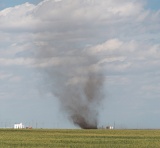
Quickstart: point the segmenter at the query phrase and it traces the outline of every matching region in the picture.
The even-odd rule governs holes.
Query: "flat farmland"
[[[160,146],[160,130],[101,130],[103,129],[95,130],[68,130],[60,129],[62,130],[48,129],[25,129],[21,130],[7,129],[0,129],[0,148],[51,148],[55,147],[56,148],[60,147],[63,148],[67,147],[72,148],[109,148],[109,147],[114,148],[147,148],[145,147],[152,148],[159,148]]]

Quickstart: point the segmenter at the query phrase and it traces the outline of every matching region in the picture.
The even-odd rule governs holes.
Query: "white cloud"
[[[0,11],[0,29],[3,31],[12,32],[13,30],[13,32],[33,30],[33,26],[35,25],[34,20],[32,14],[32,12],[35,8],[35,6],[31,4],[27,3],[25,3],[25,4],[17,6],[4,9],[5,10]]]
[[[147,61],[151,63],[155,63],[159,57],[159,45],[155,44],[146,44],[146,42],[138,39],[138,31],[142,32],[148,36],[151,30],[159,29],[159,25],[155,27],[158,23],[160,12],[152,12],[144,9],[142,1],[138,1],[132,0],[128,2],[127,0],[115,0],[85,1],[77,0],[57,1],[47,0],[38,4],[37,6],[32,4],[26,3],[25,4],[9,8],[0,11],[0,20],[1,24],[0,27],[3,31],[0,34],[5,35],[3,40],[6,41],[6,44],[11,44],[5,49],[1,49],[1,54],[0,65],[28,65],[44,67],[51,65],[57,65],[65,60],[59,59],[58,60],[52,59],[44,60],[43,57],[39,65],[36,64],[37,59],[22,57],[31,49],[34,55],[35,49],[40,47],[44,50],[50,50],[51,43],[57,51],[60,43],[62,48],[77,43],[82,42],[83,48],[88,44],[93,44],[89,50],[96,54],[102,54],[98,64],[110,63],[109,67],[112,66],[118,69],[123,69],[128,68],[132,65],[138,65],[138,61]],[[26,52],[18,58],[13,57],[21,52]],[[150,23],[151,20],[155,22],[154,25]],[[39,32],[29,32],[34,30]],[[16,31],[16,35],[12,33]],[[115,63],[119,61],[119,65]]]
[[[0,66],[29,66],[33,64],[34,63],[34,59],[28,58],[12,58],[14,59],[8,58],[0,58]]]
[[[110,63],[120,61],[118,62],[122,62],[125,61],[126,57],[122,57],[116,56],[118,57],[107,57],[99,61],[98,64]]]
[[[138,15],[143,9],[141,8],[143,8],[141,4],[141,3],[136,2],[135,4],[134,1],[130,2],[124,1],[124,4],[123,1],[116,1],[112,2],[110,1],[112,5],[112,7],[109,7],[109,12],[114,13],[112,14],[117,14],[121,16],[127,16]]]
[[[96,32],[99,32],[103,35],[100,35],[106,42],[100,44],[94,45],[89,49],[95,54],[99,54],[103,55],[100,60],[98,64],[110,63],[109,67],[113,65],[113,69],[123,69],[128,68],[133,65],[141,61],[147,60],[155,57],[159,58],[159,50],[158,52],[159,45],[154,45],[147,47],[145,46],[145,42],[141,43],[141,41],[136,42],[136,37],[129,34],[129,38],[134,38],[132,39],[124,40],[119,38],[119,34],[116,38],[112,38],[108,39],[108,36],[105,35],[106,33],[116,35],[117,32],[113,33],[112,25],[114,25],[114,28],[118,33],[127,34],[129,28],[130,30],[134,25],[134,29],[140,30],[144,30],[144,26],[151,29],[153,25],[149,26],[147,21],[154,20],[154,22],[158,22],[159,11],[155,13],[147,11],[143,8],[143,3],[134,0],[129,2],[125,0],[117,1],[118,0],[110,1],[101,0],[99,1],[84,1],[76,0],[78,1],[69,0],[65,1],[63,0],[58,2],[49,0],[42,2],[36,6],[32,4],[26,3],[25,4],[10,8],[1,11],[0,14],[1,29],[5,32],[19,30],[23,28],[21,33],[16,36],[14,35],[15,39],[12,43],[10,39],[11,46],[9,46],[7,50],[3,50],[2,55],[7,57],[12,56],[12,58],[1,58],[0,61],[1,65],[30,65],[44,67],[51,65],[56,65],[62,61],[62,59],[57,60],[53,59],[46,60],[42,59],[39,65],[34,63],[36,60],[29,58],[13,58],[17,53],[29,50],[31,49],[34,50],[34,46],[28,43],[33,39],[38,43],[38,46],[50,50],[50,44],[48,47],[49,42],[43,40],[48,40],[50,39],[57,42],[59,40],[63,41],[62,49],[69,44],[67,43],[77,40],[76,42],[79,42],[78,38],[85,44],[95,41],[95,37],[92,34],[96,35]],[[33,35],[30,33],[24,36],[22,35],[29,31],[34,30],[41,30],[41,32],[37,34]],[[124,29],[126,25],[126,31],[121,29],[122,26]],[[89,38],[87,43],[86,36],[90,37]],[[133,24],[128,25],[131,20]],[[58,45],[54,45],[56,50]],[[13,36],[13,34],[8,35],[6,36]],[[137,18],[139,23],[137,26]],[[103,30],[108,32],[102,32],[102,28]],[[152,61],[149,63],[157,63]],[[137,59],[136,63],[134,63],[136,58]],[[114,63],[119,61],[119,64]],[[17,38],[19,43],[17,45]],[[21,36],[22,40],[18,37]],[[39,43],[44,43],[42,44],[40,46]],[[27,43],[22,43],[25,41]],[[147,32],[145,28],[146,34]]]
[[[120,46],[124,43],[120,41],[117,39],[111,39],[102,44],[96,46],[92,48],[91,47],[91,51],[94,53],[97,53],[102,52],[102,53],[106,51],[107,53],[107,51],[110,52],[114,52],[115,49],[116,51],[119,47],[120,49]]]

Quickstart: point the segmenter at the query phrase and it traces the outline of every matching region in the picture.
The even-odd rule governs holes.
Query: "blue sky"
[[[5,9],[3,8],[11,7],[22,4],[26,2],[32,3],[33,4],[37,4],[43,0],[16,0],[12,1],[8,0],[1,0],[0,7],[0,9]],[[145,1],[147,5],[148,10],[149,9],[156,10],[160,9],[160,4],[159,0],[154,0],[150,1],[152,0],[149,0]]]
[[[43,0],[16,0],[12,1],[8,0],[1,0],[0,3],[0,9],[3,9],[9,7],[14,7],[14,6],[22,4],[27,2],[35,4],[37,4]]]
[[[38,127],[53,128],[77,128],[68,118],[68,114],[62,110],[61,102],[53,89],[64,89],[62,84],[73,86],[80,82],[83,82],[83,78],[73,76],[67,81],[65,81],[66,77],[62,76],[63,81],[59,80],[61,85],[53,86],[50,74],[45,75],[47,70],[51,68],[67,66],[71,69],[67,64],[69,62],[79,65],[76,71],[79,75],[83,75],[85,71],[77,61],[77,58],[72,57],[65,59],[58,57],[61,54],[72,54],[75,50],[79,56],[84,51],[97,58],[97,62],[91,66],[95,71],[102,72],[105,78],[103,88],[105,96],[99,108],[98,126],[113,125],[115,122],[117,128],[160,128],[160,111],[159,107],[160,103],[160,45],[160,1],[158,0],[123,0],[121,3],[119,0],[107,1],[105,0],[81,2],[80,0],[64,0],[58,1],[50,0],[41,2],[37,0],[16,0],[12,1],[6,0],[1,0],[0,3],[0,94],[0,127],[10,127],[17,122],[23,122],[26,126],[30,125],[34,127],[38,124]],[[53,73],[54,77],[57,74]],[[27,2],[31,4],[24,4]],[[83,66],[89,66],[84,64]]]
[[[150,9],[155,10],[159,10],[160,8],[160,4],[159,0],[154,0],[150,1],[152,0],[147,0],[147,8]]]

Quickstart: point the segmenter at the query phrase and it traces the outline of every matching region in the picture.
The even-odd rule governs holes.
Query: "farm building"
[[[107,126],[106,129],[113,129],[113,126]]]
[[[24,127],[25,126],[21,123],[17,124],[14,124],[14,129],[23,129]]]

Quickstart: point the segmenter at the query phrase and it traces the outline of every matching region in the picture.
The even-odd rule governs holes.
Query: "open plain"
[[[3,148],[51,148],[56,147],[54,148],[60,147],[79,148],[83,147],[90,148],[110,148],[108,147],[115,148],[147,148],[145,147],[152,148],[159,148],[160,146],[160,130],[107,130],[103,129],[95,130],[78,130],[72,129],[74,130],[54,129],[25,129],[21,130],[7,129],[0,129],[0,147]]]

